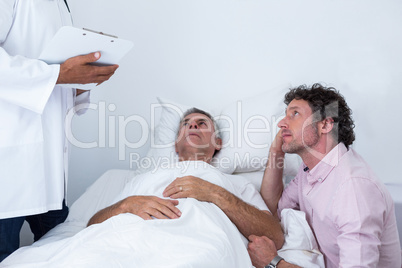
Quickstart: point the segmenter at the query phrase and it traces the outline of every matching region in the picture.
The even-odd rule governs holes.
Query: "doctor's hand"
[[[176,206],[180,203],[176,200],[163,199],[155,196],[130,196],[118,202],[118,206],[122,213],[131,213],[136,215],[146,220],[151,220],[153,217],[159,219],[173,219],[180,218],[181,214],[180,210]]]
[[[60,65],[60,70],[58,79],[56,84],[80,84],[97,83],[98,85],[106,81],[114,74],[119,65],[101,66],[97,66],[89,64],[95,62],[101,57],[100,52],[96,52],[85,55],[73,57],[68,59]]]
[[[215,203],[216,197],[220,195],[220,193],[227,191],[216,185],[204,180],[197,177],[191,176],[185,176],[177,178],[170,184],[166,187],[163,193],[163,196],[173,198],[173,199],[180,198],[194,198],[200,201],[203,201]]]

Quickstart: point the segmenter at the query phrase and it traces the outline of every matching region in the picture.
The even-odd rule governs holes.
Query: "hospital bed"
[[[86,239],[104,235],[101,230],[98,234],[90,232],[96,229],[85,228],[86,224],[91,216],[99,210],[111,204],[118,193],[122,191],[125,184],[137,176],[136,171],[115,169],[107,171],[71,206],[68,218],[64,223],[59,225],[31,246],[21,248],[1,263],[0,267],[149,267],[252,267],[247,254],[246,245],[244,241],[232,239],[225,248],[213,247],[210,252],[192,252],[200,257],[192,256],[192,260],[186,260],[190,254],[187,249],[183,252],[170,249],[176,244],[170,240],[167,246],[162,239],[153,238],[154,243],[146,243],[141,236],[135,243],[140,245],[141,251],[140,255],[146,256],[146,260],[139,260],[138,263],[128,258],[124,259],[125,256],[130,256],[129,251],[133,250],[133,254],[139,250],[130,246],[122,246],[121,237],[115,239],[105,236],[100,239],[96,239],[96,246]],[[305,267],[323,267],[323,258],[302,212],[287,210],[282,213],[283,219],[282,223],[285,234],[286,245],[278,252],[281,256]],[[189,237],[180,230],[173,230],[168,234],[173,236],[177,243],[182,243],[187,247],[195,246],[188,242],[188,238],[194,238],[196,242],[198,237]],[[208,230],[212,235],[207,240],[204,238],[198,243],[215,245],[221,231]],[[214,260],[217,254],[220,259],[228,258],[230,262],[213,266],[207,262],[208,258]],[[250,175],[250,180],[256,180],[256,176],[262,176],[261,171]],[[202,250],[206,248],[195,245],[197,250]],[[138,223],[134,222],[131,229],[135,229]],[[116,222],[112,222],[107,228],[112,228]],[[81,242],[85,244],[79,250],[75,249],[80,246]],[[161,253],[169,254],[169,256],[160,256]],[[126,236],[128,231],[122,231]],[[201,219],[203,225],[207,223]],[[116,234],[122,230],[115,230]],[[146,232],[143,228],[140,232]],[[166,266],[161,265],[162,261]]]
[[[217,267],[252,267],[246,250],[247,244],[245,238],[238,240],[234,239],[235,233],[228,232],[229,242],[223,247],[215,246],[223,230],[207,230],[215,235],[198,241],[196,237],[186,237],[182,229],[171,229],[167,236],[172,235],[169,243],[154,236],[151,244],[143,235],[142,228],[134,236],[135,244],[128,240],[129,247],[120,246],[125,238],[119,231],[117,241],[112,237],[109,241],[107,238],[109,234],[93,231],[97,228],[85,228],[91,216],[101,209],[111,204],[126,184],[141,175],[154,169],[159,160],[174,156],[173,142],[176,136],[178,123],[182,112],[191,107],[158,98],[162,110],[158,124],[153,133],[156,146],[151,147],[147,155],[150,165],[138,167],[134,170],[113,169],[106,172],[93,183],[70,207],[70,213],[65,223],[59,225],[34,244],[28,247],[21,248],[0,264],[0,267],[48,267],[50,262],[55,267],[120,267],[131,267],[138,260],[137,267],[216,267],[212,264],[205,266],[208,259],[228,259],[227,263],[216,266]],[[243,143],[225,147],[217,154],[212,163],[215,167],[223,172],[244,178],[249,181],[258,189],[260,185],[268,151],[268,147],[258,146],[273,140],[275,126],[284,110],[284,105],[269,100],[282,100],[283,90],[270,91],[269,96],[259,96],[242,102],[240,109],[238,102],[222,111],[211,111],[213,115],[222,116],[218,123],[222,129],[237,129],[246,122],[253,128],[267,130],[253,133],[247,136],[248,141],[241,137]],[[318,246],[302,212],[285,209],[282,213],[282,226],[285,233],[285,244],[278,254],[287,260],[303,267],[324,267],[322,254],[318,251]],[[288,183],[296,173],[301,161],[297,156],[290,156],[285,159],[284,184]],[[223,142],[233,139],[238,141],[240,132],[236,131],[222,132]],[[109,219],[105,225],[107,229],[113,228],[120,222]],[[142,226],[140,221],[136,220],[129,226]],[[97,237],[93,243],[88,243],[88,238]],[[136,260],[131,259],[134,254],[139,254]],[[230,121],[234,118],[241,118],[240,121]],[[89,248],[94,251],[89,253],[85,251]],[[133,220],[124,218],[120,221],[129,221]],[[220,165],[223,158],[225,165]],[[125,228],[123,234],[128,234]],[[174,162],[178,159],[169,159]],[[198,107],[207,111],[211,110]],[[193,242],[187,242],[191,238]]]

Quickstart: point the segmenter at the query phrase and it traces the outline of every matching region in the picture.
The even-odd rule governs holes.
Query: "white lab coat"
[[[50,40],[61,26],[72,24],[71,17],[63,0],[0,0],[0,219],[41,213],[51,210],[60,209],[65,194],[67,175],[68,144],[65,138],[64,119],[68,109],[72,108],[76,100],[75,89],[55,86],[59,72],[60,65],[49,65],[37,59],[44,47]],[[78,96],[85,101],[89,101],[89,92]]]

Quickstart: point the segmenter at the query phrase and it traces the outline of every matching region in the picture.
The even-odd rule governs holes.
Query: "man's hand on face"
[[[279,130],[274,140],[271,145],[270,149],[270,153],[274,153],[279,155],[283,155],[285,154],[282,149],[283,142],[282,131],[283,130]]]
[[[118,207],[121,209],[121,213],[131,213],[137,215],[145,220],[149,220],[153,219],[152,217],[159,219],[175,219],[180,218],[181,214],[180,210],[176,206],[180,203],[176,200],[163,199],[155,196],[130,196],[123,200],[118,203]]]

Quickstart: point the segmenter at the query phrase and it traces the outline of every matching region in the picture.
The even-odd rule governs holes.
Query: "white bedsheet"
[[[108,185],[119,185],[120,191],[122,185],[130,185],[122,194],[123,196],[130,193],[129,187],[138,194],[146,194],[150,191],[160,194],[172,178],[166,172],[158,177],[147,178],[140,174],[133,180],[122,179],[93,187],[97,193],[104,191],[109,193],[107,200],[100,204],[96,199],[92,199],[92,207],[85,208],[83,200],[89,200],[93,197],[90,190],[72,206],[72,212],[67,222],[57,227],[42,239],[29,247],[21,248],[1,263],[0,267],[239,267],[243,268],[252,267],[247,251],[247,241],[239,232],[236,227],[219,208],[212,204],[191,199],[180,199],[179,209],[183,212],[179,219],[171,220],[155,220],[145,221],[135,215],[125,214],[114,217],[100,224],[85,228],[88,217],[83,211],[87,210],[90,215],[114,201],[107,188]],[[286,235],[286,243],[280,252],[286,259],[305,267],[323,267],[323,258],[317,249],[317,245],[304,217],[303,212],[291,211],[283,212],[283,225]],[[229,175],[220,177],[217,171],[214,176],[207,176],[217,183],[234,191],[245,181]],[[190,174],[204,176],[190,168]],[[245,196],[252,196],[248,190]],[[111,192],[118,192],[114,187]]]
[[[237,229],[223,213],[220,209],[210,204],[191,199],[180,201],[179,207],[183,214],[181,218],[176,220],[155,220],[145,221],[135,215],[123,214],[112,218],[101,224],[94,225],[81,231],[73,237],[64,239],[37,247],[28,247],[20,249],[18,254],[14,254],[4,262],[5,268],[9,262],[15,267],[218,267],[252,267],[245,246],[240,234]]]

